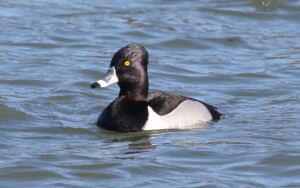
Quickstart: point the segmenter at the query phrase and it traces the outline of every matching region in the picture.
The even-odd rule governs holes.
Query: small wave
[[[19,109],[16,108],[18,107],[10,107],[3,104],[0,104],[0,120],[5,122],[12,121],[21,121],[28,120],[33,118],[33,116]]]

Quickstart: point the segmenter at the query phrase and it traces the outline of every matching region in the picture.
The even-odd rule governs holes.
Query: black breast
[[[147,110],[148,105],[147,101],[136,101],[131,99],[123,98],[117,98],[102,112],[98,119],[97,124],[98,126],[111,130],[123,132],[141,131],[143,127],[148,119],[148,108]]]

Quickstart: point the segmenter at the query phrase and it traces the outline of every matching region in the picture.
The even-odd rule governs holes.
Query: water
[[[300,2],[293,0],[192,1],[177,1],[155,0],[136,2],[111,1],[57,0],[50,1],[38,0],[25,1],[1,0],[0,5],[0,85],[0,187],[172,187],[300,187],[300,141],[299,108],[300,36]],[[217,106],[220,111],[226,115],[225,119],[197,129],[152,131],[132,133],[117,133],[98,128],[95,124],[98,115],[119,93],[116,85],[106,89],[90,90],[90,84],[100,78],[106,72],[113,53],[121,47],[132,42],[142,43],[148,50],[150,54],[149,74],[151,91],[162,91],[181,94],[196,98]]]

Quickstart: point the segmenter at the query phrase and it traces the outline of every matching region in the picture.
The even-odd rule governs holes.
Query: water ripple
[[[299,187],[299,116],[299,49],[299,17],[300,3],[296,1],[256,0],[235,2],[211,0],[197,1],[182,1],[152,0],[148,2],[92,1],[75,0],[71,2],[67,0],[39,1],[8,0],[0,2],[0,26],[1,30],[0,41],[0,102],[0,147],[2,154],[0,158],[0,187],[9,187],[155,187]],[[149,74],[151,91],[162,91],[190,96],[218,107],[226,116],[222,121],[209,123],[206,127],[183,130],[165,130],[130,133],[118,133],[98,128],[95,123],[100,113],[119,93],[117,84],[109,88],[92,90],[90,84],[104,75],[109,65],[112,56],[120,47],[133,42],[141,43],[146,47],[150,55]]]

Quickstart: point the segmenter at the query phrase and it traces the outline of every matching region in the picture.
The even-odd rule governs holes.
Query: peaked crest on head
[[[132,43],[132,44],[127,45],[118,50],[114,55],[111,61],[110,67],[111,65],[111,67],[117,64],[118,63],[123,62],[127,60],[129,60],[132,62],[138,62],[142,64],[143,66],[147,66],[148,64],[148,53],[146,49],[141,45],[136,43]]]

